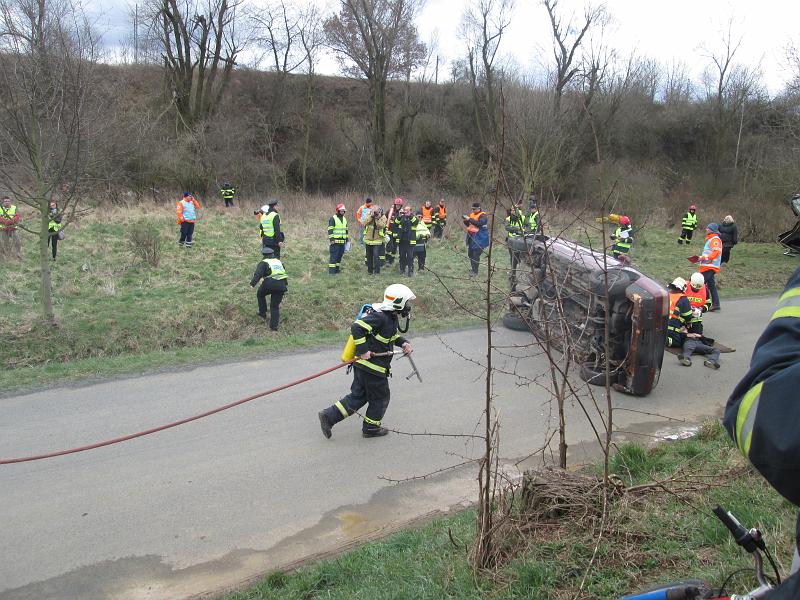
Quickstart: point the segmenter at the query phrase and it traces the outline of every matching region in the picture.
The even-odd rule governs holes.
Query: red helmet
[[[629,217],[624,215],[620,217],[619,222],[621,225],[626,226],[630,225],[631,221]]]
[[[342,212],[346,211],[346,208],[344,204],[342,203],[341,203],[336,206],[336,212]]]
[[[404,200],[401,198],[398,197],[394,199],[394,205],[398,205],[397,206],[403,205]]]
[[[696,205],[693,204],[689,206],[689,210],[695,210],[697,209]]]

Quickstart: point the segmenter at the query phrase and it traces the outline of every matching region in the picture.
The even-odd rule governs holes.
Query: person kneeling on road
[[[417,298],[408,287],[402,284],[392,284],[385,289],[383,302],[374,304],[351,325],[351,332],[355,345],[355,352],[358,358],[353,364],[353,380],[350,393],[326,409],[318,413],[322,433],[327,438],[331,438],[333,426],[359,410],[366,404],[368,405],[362,426],[362,435],[367,438],[383,436],[390,432],[380,424],[390,401],[389,378],[393,346],[401,347],[405,355],[412,352],[411,342],[398,333],[398,316],[409,317],[411,308],[410,301]]]
[[[667,346],[681,348],[681,354],[677,357],[682,366],[692,366],[691,355],[697,354],[710,356],[704,362],[704,366],[714,369],[720,369],[719,359],[720,353],[719,349],[705,343],[701,334],[690,332],[693,310],[688,298],[685,294],[687,283],[683,278],[677,277],[668,287],[670,302],[670,310],[667,328]]]
[[[262,246],[261,251],[264,258],[257,266],[249,286],[254,287],[263,279],[257,292],[258,314],[262,319],[266,319],[266,296],[270,295],[270,327],[271,331],[277,331],[279,322],[279,306],[288,286],[287,274],[281,261],[274,257],[274,249],[268,246]]]

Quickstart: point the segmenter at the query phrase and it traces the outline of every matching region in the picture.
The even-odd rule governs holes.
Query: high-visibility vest
[[[232,187],[229,187],[225,188],[221,188],[220,191],[222,198],[226,200],[231,199],[234,197],[235,193],[235,189]]]
[[[345,217],[340,217],[337,215],[332,215],[333,225],[328,225],[328,233],[330,240],[334,243],[345,243],[347,238],[347,221]]]
[[[432,223],[434,207],[427,207],[423,206],[421,209],[422,217],[422,221],[426,224],[430,224]]]
[[[710,263],[700,263],[699,270],[701,272],[710,271],[719,272],[721,264],[722,243],[719,235],[713,233],[708,235],[701,256],[706,257],[710,257],[714,255]]]
[[[689,286],[688,285],[687,290],[685,293],[690,303],[693,308],[702,308],[707,305],[710,305],[710,299],[708,293],[707,288],[704,284],[698,291]],[[693,316],[691,321],[694,323],[703,320],[699,317],[695,317]]]
[[[416,227],[416,238],[419,244],[424,245],[425,241],[430,237],[430,232],[427,226],[424,221],[419,221]]]
[[[183,221],[192,222],[196,220],[196,210],[194,202],[182,199],[178,203],[181,209],[181,214]]]
[[[522,236],[523,230],[524,221],[521,219],[519,214],[514,214],[506,217],[506,224],[507,234],[509,238]]]
[[[279,259],[273,258],[266,258],[262,260],[269,265],[271,270],[270,278],[277,280],[283,280],[287,279],[287,275],[284,267]]]
[[[446,220],[446,206],[440,204],[436,206],[437,211],[434,216],[437,220]]]
[[[616,239],[613,250],[623,253],[627,253],[632,245],[632,240],[631,231],[629,228],[625,229],[621,226],[616,229],[615,234]],[[622,239],[621,236],[623,232],[627,232],[629,236],[625,239]]]
[[[480,211],[471,213],[468,218],[476,221],[480,220],[480,217],[486,214],[484,211]],[[471,223],[468,226],[467,231],[471,234],[479,232],[479,227]]]
[[[538,226],[539,210],[529,215],[527,219],[527,224],[530,232],[536,232]]]
[[[7,210],[4,206],[0,206],[0,217],[4,217],[9,219],[13,219],[16,215],[17,211],[16,205],[11,205]],[[0,223],[0,229],[4,229],[8,228],[10,229],[14,229],[17,227],[15,225],[11,224]]]
[[[694,230],[697,226],[698,219],[697,215],[687,211],[682,219],[682,228],[688,230]]]
[[[276,212],[272,211],[260,216],[260,222],[261,236],[268,238],[275,238],[275,233],[274,224],[273,222],[277,214]]]

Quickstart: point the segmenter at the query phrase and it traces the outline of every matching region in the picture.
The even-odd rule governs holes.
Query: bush
[[[141,219],[128,226],[126,237],[128,247],[133,255],[139,258],[146,264],[153,267],[158,267],[160,262],[161,257],[164,244],[164,240],[156,226],[147,220]]]
[[[463,195],[468,195],[474,192],[475,185],[479,180],[481,173],[481,166],[473,157],[469,149],[465,147],[461,147],[451,152],[447,159],[446,165],[447,181],[449,188],[456,193]]]

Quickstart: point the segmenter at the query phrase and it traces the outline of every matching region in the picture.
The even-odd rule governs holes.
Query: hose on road
[[[36,461],[64,455],[82,452],[123,442],[155,433],[207,417],[262,397],[300,384],[325,375],[343,367],[350,365],[356,359],[339,364],[303,378],[236,401],[202,413],[167,424],[131,434],[79,447],[32,456],[6,459],[0,459],[0,465]]]

